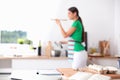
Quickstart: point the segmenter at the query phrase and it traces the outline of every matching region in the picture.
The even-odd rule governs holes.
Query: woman
[[[84,43],[84,37],[83,39],[84,35],[84,29],[82,21],[79,15],[79,12],[77,8],[76,7],[72,7],[68,9],[68,15],[69,19],[74,21],[72,25],[72,27],[70,27],[70,28],[66,33],[65,30],[63,28],[59,19],[56,19],[56,22],[59,27],[64,38],[65,38],[69,37],[68,44],[68,55],[69,59],[73,59],[72,64],[72,68],[76,70],[79,68],[85,67],[87,63],[87,56],[88,58],[87,53],[85,50],[85,48],[82,44],[83,41]]]

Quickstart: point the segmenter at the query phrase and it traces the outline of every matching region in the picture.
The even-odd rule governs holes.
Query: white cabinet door
[[[1,74],[0,75],[0,80],[10,80],[9,77],[10,75],[3,74],[5,75]]]
[[[34,70],[39,69],[37,70],[42,69],[50,69],[63,68],[70,68],[71,67],[71,63],[67,61],[69,60],[65,59],[67,60],[53,60],[45,59],[47,60],[42,60],[32,59],[34,60],[26,59],[22,59],[18,60],[20,59],[16,59],[12,61],[12,69],[18,69],[16,70],[21,69],[36,69]]]

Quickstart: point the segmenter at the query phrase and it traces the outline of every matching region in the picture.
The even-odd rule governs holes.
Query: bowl
[[[51,52],[51,56],[54,57],[60,57],[61,53],[61,51],[59,50],[52,50]]]

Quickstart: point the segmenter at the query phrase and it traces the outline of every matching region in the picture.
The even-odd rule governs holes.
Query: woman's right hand
[[[56,23],[56,24],[60,26],[61,24],[60,20],[59,19],[55,19]]]

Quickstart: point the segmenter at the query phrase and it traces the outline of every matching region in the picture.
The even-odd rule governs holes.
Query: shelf
[[[42,59],[40,60],[44,59],[48,59],[59,60],[64,60],[68,58],[66,57],[53,57],[41,56],[0,56],[0,60],[5,59],[9,59],[7,60],[12,59]]]
[[[120,59],[120,56],[101,56],[89,55],[90,58],[103,58],[116,59]]]

